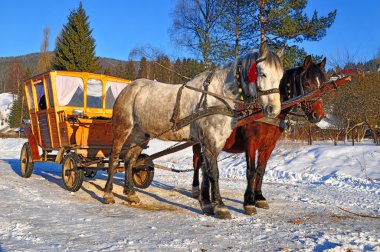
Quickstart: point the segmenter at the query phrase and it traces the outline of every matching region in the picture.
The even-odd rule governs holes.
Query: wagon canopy
[[[99,74],[80,72],[53,71],[36,76],[25,82],[29,111],[30,109],[39,111],[48,108],[55,108],[56,111],[65,111],[67,115],[71,113],[81,111],[85,115],[89,117],[111,117],[113,105],[117,97],[130,81],[105,75]]]

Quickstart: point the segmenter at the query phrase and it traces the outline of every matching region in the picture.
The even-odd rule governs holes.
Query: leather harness
[[[236,69],[235,78],[240,85],[238,89],[241,94],[240,99],[251,103],[243,109],[238,111],[234,110],[226,101],[227,97],[220,97],[219,95],[208,92],[208,88],[215,73],[215,70],[210,70],[203,84],[203,91],[197,89],[186,85],[186,83],[180,87],[177,93],[176,101],[170,121],[172,124],[172,130],[176,131],[188,125],[192,122],[198,119],[211,115],[219,114],[237,118],[245,117],[260,107],[254,102],[261,96],[279,92],[279,88],[275,88],[262,91],[257,88],[257,93],[255,97],[253,97],[249,94],[243,94],[243,90],[242,86],[243,80],[241,71],[242,67],[240,63]],[[183,90],[185,87],[193,90],[202,92],[201,98],[196,107],[195,112],[181,119],[179,118],[180,114],[180,104]],[[207,106],[207,95],[210,95],[222,102],[225,106]],[[273,125],[280,127],[284,123],[278,122],[280,123],[262,119],[261,121]],[[267,58],[262,58],[253,63],[257,64],[260,62],[265,60]],[[238,100],[233,102],[238,103]],[[256,71],[256,65],[254,70]]]

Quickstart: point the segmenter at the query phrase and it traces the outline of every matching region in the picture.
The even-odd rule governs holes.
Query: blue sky
[[[168,31],[171,25],[171,18],[170,14],[174,7],[176,0],[112,0],[108,1],[94,0],[83,0],[83,5],[89,18],[94,37],[96,41],[96,52],[97,56],[126,60],[131,50],[135,47],[150,45],[163,51],[173,58],[190,55],[182,48],[177,48],[171,43]],[[325,15],[332,9],[338,10],[335,22],[327,32],[327,36],[320,41],[314,42],[305,42],[301,44],[309,53],[324,55],[328,58],[338,58],[347,53],[356,61],[362,61],[372,59],[380,48],[380,0],[309,0],[308,11],[318,8],[319,14]],[[16,56],[40,51],[40,45],[43,38],[43,29],[48,26],[51,30],[49,50],[54,50],[55,39],[63,25],[67,23],[67,17],[72,9],[78,8],[79,0],[54,1],[50,0],[16,0],[14,1],[2,1],[0,11],[0,57]]]

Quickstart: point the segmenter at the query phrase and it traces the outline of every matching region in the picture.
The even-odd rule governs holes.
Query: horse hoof
[[[253,215],[257,214],[257,211],[255,206],[253,205],[246,205],[245,207],[244,205],[245,214],[249,215]]]
[[[138,194],[133,194],[131,195],[127,195],[127,199],[129,204],[132,205],[137,205],[141,204],[141,202],[138,196],[136,195]]]
[[[115,202],[114,198],[112,194],[105,194],[103,197],[105,205],[106,204],[114,204]]]
[[[269,209],[269,206],[266,200],[257,200],[255,203],[256,207],[264,209]]]
[[[200,205],[202,210],[204,214],[210,216],[208,215],[213,215],[214,213],[212,206],[210,203],[204,204],[200,201]]]
[[[215,214],[217,218],[222,219],[231,219],[231,215],[227,207],[225,206],[215,206],[213,210],[214,210],[214,214]]]
[[[133,202],[128,201],[127,204],[131,206],[139,206],[143,204],[140,202],[135,202],[131,201]]]
[[[198,199],[200,195],[200,191],[199,186],[193,186],[192,189],[192,196],[194,199]]]

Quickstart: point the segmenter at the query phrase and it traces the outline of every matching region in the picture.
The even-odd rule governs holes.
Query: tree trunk
[[[372,135],[374,139],[374,142],[376,145],[380,145],[380,141],[378,136],[377,133],[376,128],[371,125],[367,116],[365,116],[365,121],[369,128],[370,128]]]
[[[313,144],[312,137],[312,127],[310,123],[308,123],[308,130],[307,128],[308,134],[308,145],[312,145]]]
[[[237,3],[237,7],[235,19],[235,56],[234,54],[235,59],[237,59],[239,55],[239,50],[240,50],[239,46],[240,40],[239,42],[240,37],[239,39],[240,21],[240,0],[238,0]]]
[[[265,0],[260,0],[260,29],[261,45],[265,40],[265,26],[264,28],[265,19],[264,15],[265,9]]]

